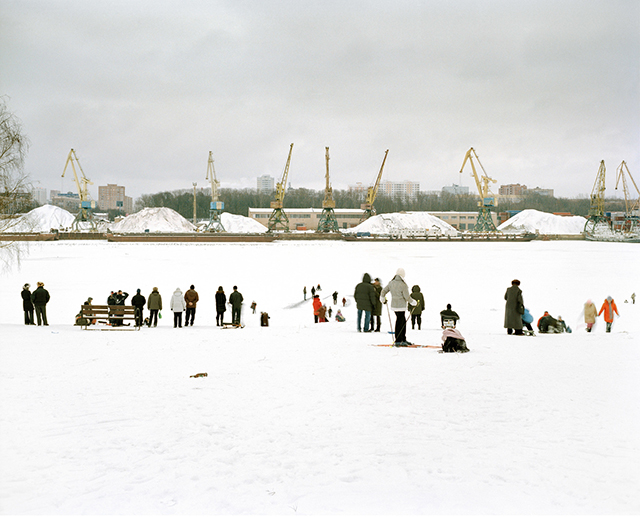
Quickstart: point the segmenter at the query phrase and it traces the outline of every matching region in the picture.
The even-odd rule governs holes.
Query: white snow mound
[[[403,212],[401,213],[381,214],[371,217],[357,226],[343,231],[346,233],[361,232],[368,232],[379,235],[390,234],[396,234],[404,232],[425,232],[436,233],[446,235],[456,235],[458,232],[454,227],[427,212]]]
[[[503,223],[497,229],[505,233],[519,233],[526,232],[553,235],[559,235],[580,234],[584,229],[586,219],[581,216],[561,216],[532,209],[528,209],[520,212]]]
[[[59,207],[47,204],[32,210],[26,214],[17,219],[15,223],[11,222],[3,223],[3,231],[9,233],[41,233],[48,232],[52,230],[62,230],[70,228],[75,216],[66,210]]]
[[[221,222],[226,232],[233,233],[264,233],[268,230],[265,226],[251,218],[239,215],[223,212],[220,216]]]
[[[122,220],[110,226],[112,233],[143,233],[147,230],[153,233],[182,233],[195,231],[195,226],[190,222],[174,210],[166,207],[158,207],[154,208],[146,208],[134,214],[127,216]]]

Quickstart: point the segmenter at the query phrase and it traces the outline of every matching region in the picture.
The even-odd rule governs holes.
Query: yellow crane
[[[287,232],[289,232],[289,222],[288,217],[284,211],[283,206],[286,189],[293,146],[295,144],[291,143],[288,156],[281,181],[276,186],[275,199],[271,202],[270,206],[273,210],[268,222],[268,232],[280,230]]]
[[[364,212],[360,221],[361,222],[376,214],[374,203],[376,198],[380,183],[384,167],[387,157],[389,151],[388,148],[385,152],[383,160],[376,180],[373,186],[368,187],[366,198],[365,197],[365,202],[361,204],[361,208]]]
[[[78,192],[79,200],[79,211],[72,224],[72,230],[77,231],[81,229],[81,223],[87,223],[89,227],[90,231],[96,231],[97,229],[93,216],[92,209],[95,208],[95,201],[91,201],[88,189],[88,185],[93,184],[86,176],[81,166],[74,149],[71,149],[68,156],[62,175],[63,178],[68,167],[70,164],[73,171],[74,177]],[[76,165],[81,174],[81,179],[78,178],[78,174],[76,169]]]
[[[339,232],[339,228],[334,209],[336,205],[332,195],[332,188],[330,184],[329,165],[329,147],[326,147],[325,157],[326,165],[326,171],[325,180],[326,178],[325,194],[322,206],[323,210],[318,225],[317,232],[322,233],[335,232]]]
[[[211,150],[209,154],[206,179],[210,181],[211,189],[210,218],[205,230],[211,232],[226,232],[221,221],[220,215],[224,208],[224,203],[219,200],[218,189],[220,185],[215,173],[214,162]]]
[[[465,155],[460,171],[461,175],[467,162],[470,163],[472,171],[471,176],[474,178],[481,201],[478,202],[479,209],[476,223],[473,230],[475,232],[496,232],[497,230],[491,215],[491,209],[497,205],[495,194],[490,191],[490,183],[494,183],[497,181],[487,175],[483,167],[475,150],[472,146]],[[474,161],[475,158],[482,171],[482,175],[479,177]]]
[[[590,207],[587,220],[584,229],[584,233],[590,236],[594,236],[596,228],[606,226],[610,231],[610,222],[606,217],[604,212],[605,196],[605,185],[606,169],[604,160],[601,161],[592,190],[590,198]]]
[[[635,232],[640,226],[640,190],[636,184],[631,174],[625,161],[622,161],[617,170],[617,176],[615,189],[618,190],[618,185],[622,182],[623,191],[625,199],[625,220],[623,228],[623,232]],[[628,176],[635,189],[638,194],[638,199],[635,200],[631,199],[631,195],[626,180],[626,176]]]

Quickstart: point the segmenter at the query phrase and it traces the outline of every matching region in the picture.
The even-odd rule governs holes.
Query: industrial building
[[[295,208],[287,209],[283,209],[287,216],[289,223],[289,230],[297,230],[299,231],[312,230],[316,231],[323,212],[323,208]],[[364,211],[361,209],[339,209],[337,208],[333,210],[340,229],[347,229],[358,225],[361,221]],[[267,227],[269,219],[273,212],[273,208],[249,208],[248,217],[257,221]]]

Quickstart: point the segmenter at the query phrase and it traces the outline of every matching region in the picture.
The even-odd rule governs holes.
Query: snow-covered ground
[[[640,446],[640,304],[623,303],[640,287],[638,245],[580,241],[488,243],[434,242],[310,242],[165,244],[66,242],[31,243],[20,264],[1,275],[0,289],[0,513],[5,514],[487,514],[639,514]],[[352,292],[365,271],[387,283],[399,267],[405,267],[409,286],[419,284],[426,299],[422,330],[407,330],[410,342],[440,344],[439,313],[448,302],[462,316],[458,326],[472,351],[468,354],[440,354],[434,349],[401,349],[370,346],[391,342],[389,319],[385,308],[381,333],[357,333]],[[114,288],[147,296],[157,285],[165,302],[159,327],[138,331],[84,331],[71,325],[81,303],[90,295],[100,304]],[[566,319],[573,334],[508,337],[502,327],[505,290],[516,276],[521,280],[525,303],[537,319],[545,309]],[[23,284],[43,281],[51,294],[48,328],[23,326],[20,293]],[[346,322],[313,323],[311,303],[302,299],[302,288],[320,284],[327,305],[334,290],[347,298]],[[228,295],[236,283],[244,296],[244,330],[216,328],[214,292],[221,284]],[[193,282],[200,295],[194,327],[173,330],[168,298],[178,285],[184,291]],[[592,334],[584,332],[580,310],[589,297],[599,306],[608,294],[615,298],[621,315],[608,335],[601,320]],[[259,327],[260,310],[270,313],[270,327]],[[257,302],[256,315],[248,309],[252,300]],[[207,371],[205,379],[189,377]]]

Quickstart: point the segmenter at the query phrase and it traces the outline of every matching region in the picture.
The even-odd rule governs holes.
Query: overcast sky
[[[97,199],[97,185],[123,184],[129,196],[205,185],[208,154],[212,150],[217,176],[223,188],[256,187],[256,178],[264,173],[281,179],[290,144],[294,143],[289,176],[292,187],[325,188],[325,146],[329,146],[332,188],[374,183],[386,149],[390,149],[382,180],[419,182],[422,190],[440,190],[444,185],[461,184],[476,190],[468,168],[459,173],[466,150],[474,146],[486,171],[499,185],[515,183],[554,189],[557,196],[572,197],[590,193],[601,159],[608,169],[607,196],[615,195],[615,170],[624,159],[640,185],[640,0],[407,1],[403,0],[252,0],[186,1],[0,0],[0,94],[23,124],[31,145],[25,168],[37,186],[76,191],[71,178],[60,179],[70,148],[75,149]]]

